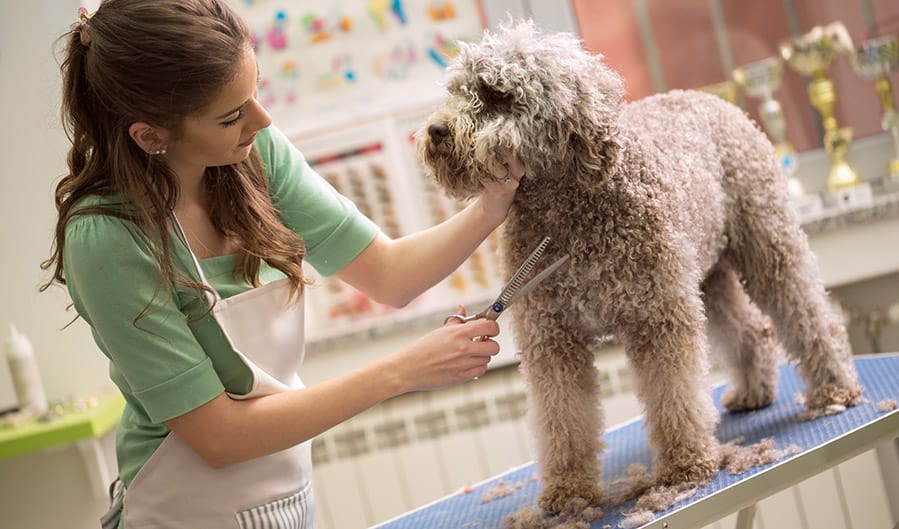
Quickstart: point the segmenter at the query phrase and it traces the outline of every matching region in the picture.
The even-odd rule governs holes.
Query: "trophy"
[[[737,88],[734,82],[730,80],[725,81],[705,86],[699,88],[699,90],[715,95],[734,105],[739,106]]]
[[[845,159],[852,140],[852,129],[848,127],[839,127],[834,111],[836,96],[834,85],[826,75],[826,70],[838,54],[851,52],[853,46],[845,26],[838,21],[825,26],[817,26],[805,34],[782,43],[780,47],[781,56],[798,72],[811,78],[807,90],[811,103],[821,116],[824,130],[823,144],[831,159],[831,165],[827,182],[828,191],[835,195],[841,203],[853,202],[864,197],[854,195],[854,188],[860,186],[861,180]],[[866,190],[870,194],[869,185]]]
[[[860,76],[875,81],[875,88],[880,99],[883,112],[881,124],[884,130],[891,134],[893,147],[893,156],[889,163],[888,183],[899,184],[899,117],[894,104],[891,84],[888,75],[899,67],[899,38],[891,35],[871,39],[864,42],[858,47],[850,57],[853,67]]]
[[[774,93],[781,83],[783,71],[781,59],[777,57],[770,57],[735,69],[732,74],[734,80],[749,96],[763,100],[758,110],[764,126],[775,147],[775,152],[788,179],[791,193],[795,197],[801,196],[803,193],[800,182],[794,176],[798,168],[795,151],[786,138],[786,124],[781,105],[774,97]]]

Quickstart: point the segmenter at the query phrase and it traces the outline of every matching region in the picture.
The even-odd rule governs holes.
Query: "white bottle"
[[[20,412],[33,415],[38,415],[47,411],[48,405],[43,385],[31,342],[11,324],[10,331],[6,346],[6,355],[18,402]]]

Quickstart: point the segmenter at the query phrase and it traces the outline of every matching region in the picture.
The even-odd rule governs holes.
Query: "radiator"
[[[515,364],[488,371],[481,379],[442,391],[408,394],[384,403],[314,439],[312,451],[315,470],[314,485],[319,529],[356,529],[374,525],[534,459],[535,453],[526,416],[526,397],[522,380]],[[893,522],[878,459],[872,450],[760,502],[754,521],[754,529],[891,529]],[[619,348],[597,358],[607,425],[616,425],[642,413],[633,391],[631,373]],[[707,529],[734,529],[737,518],[735,514],[710,525]],[[713,372],[712,380],[721,381],[720,373]]]

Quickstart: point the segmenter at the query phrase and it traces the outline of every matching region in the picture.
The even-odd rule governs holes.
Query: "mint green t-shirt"
[[[139,229],[131,222],[108,215],[77,215],[67,224],[63,261],[68,290],[78,313],[90,326],[96,343],[109,360],[109,375],[125,397],[126,407],[117,431],[117,456],[120,476],[126,487],[169,432],[164,422],[205,404],[224,391],[239,394],[249,392],[253,376],[235,354],[211,315],[190,324],[185,315],[200,315],[205,305],[197,291],[180,285],[161,285],[159,267]],[[370,244],[379,231],[376,225],[360,213],[352,202],[339,194],[307,164],[302,155],[278,129],[271,127],[259,131],[255,143],[267,170],[272,201],[284,225],[303,237],[307,248],[306,261],[324,275],[336,273]],[[199,260],[207,279],[224,299],[253,287],[233,274],[236,256],[222,256]],[[170,239],[174,266],[199,282],[189,252],[173,232]],[[265,284],[285,275],[262,262],[259,279]],[[91,197],[86,199],[77,207],[115,203],[117,197]]]

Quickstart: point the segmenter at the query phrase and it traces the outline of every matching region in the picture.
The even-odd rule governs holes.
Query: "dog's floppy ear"
[[[481,76],[479,76],[476,91],[477,97],[481,102],[485,110],[505,110],[511,108],[515,96],[510,91],[489,82]]]
[[[575,99],[576,113],[580,118],[569,123],[569,146],[580,163],[578,165],[592,171],[602,170],[615,164],[620,152],[620,146],[618,140],[618,117],[624,97],[624,85],[619,75],[604,63],[601,55],[591,56],[583,72],[575,79],[579,96]],[[584,179],[587,185],[595,176],[586,172],[575,176]]]

